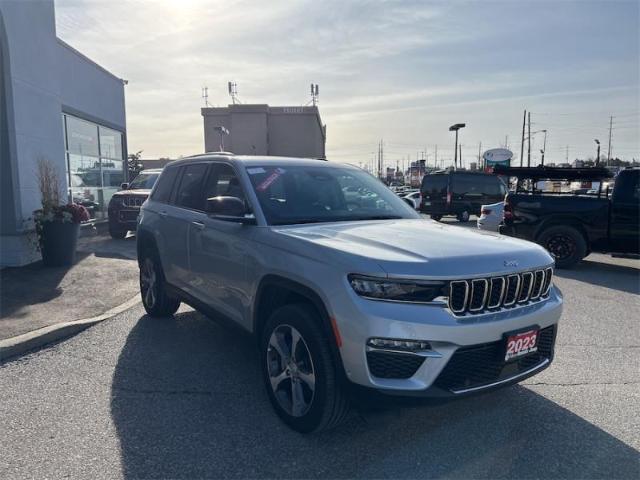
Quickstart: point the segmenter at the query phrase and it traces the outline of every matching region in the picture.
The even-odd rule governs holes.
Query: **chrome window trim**
[[[485,306],[487,298],[487,294],[489,286],[488,282],[486,278],[480,279],[473,279],[471,282],[471,292],[469,304],[469,312],[477,312],[483,310]],[[472,309],[471,306],[472,302],[473,302],[475,286],[476,282],[484,282],[485,286],[483,298],[481,303],[479,307]]]

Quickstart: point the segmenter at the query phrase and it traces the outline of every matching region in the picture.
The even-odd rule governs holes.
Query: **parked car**
[[[275,412],[293,429],[304,432],[333,427],[346,417],[354,389],[384,395],[430,396],[456,398],[516,383],[550,366],[563,299],[552,283],[553,259],[541,246],[508,237],[482,237],[477,232],[428,222],[380,182],[358,167],[319,160],[205,154],[168,163],[138,217],[137,244],[141,294],[145,310],[153,317],[172,315],[183,301],[202,312],[233,323],[255,335],[264,385]],[[347,184],[363,196],[347,203],[343,190]]]
[[[503,201],[488,205],[483,205],[481,208],[481,213],[477,220],[477,227],[482,230],[499,232],[499,227],[503,220],[504,203]]]
[[[413,208],[417,210],[420,208],[420,191],[413,191],[413,192],[406,194],[404,194],[401,198],[409,205]]]
[[[501,233],[537,242],[548,250],[554,257],[558,268],[570,268],[593,251],[612,254],[616,256],[638,256],[640,252],[640,188],[639,184],[640,168],[629,168],[621,171],[616,178],[613,190],[608,196],[609,189],[604,191],[600,188],[596,195],[583,195],[544,193],[524,190],[520,185],[525,185],[524,179],[550,178],[559,179],[602,179],[612,176],[606,168],[567,169],[539,168],[512,168],[499,170],[501,174],[519,177],[518,188],[505,198],[504,223],[500,229]]]
[[[160,169],[150,169],[141,171],[130,183],[123,183],[120,191],[113,194],[108,206],[109,233],[113,239],[124,239],[128,231],[136,229],[137,219],[141,206],[147,198],[162,170]]]
[[[447,215],[455,215],[460,222],[467,222],[471,215],[479,215],[482,205],[498,202],[504,199],[507,189],[505,185],[500,178],[494,175],[477,172],[448,170],[433,173],[424,176],[420,190],[422,195],[421,212],[430,215],[432,219],[438,220]]]

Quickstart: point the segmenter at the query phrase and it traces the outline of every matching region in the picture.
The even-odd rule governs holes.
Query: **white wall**
[[[6,77],[11,97],[12,111],[8,121],[13,123],[10,129],[11,161],[16,214],[16,224],[13,233],[5,229],[0,240],[0,265],[26,264],[31,257],[25,248],[23,239],[6,238],[23,235],[30,229],[27,220],[40,205],[40,197],[36,181],[36,166],[39,158],[49,159],[57,166],[63,187],[66,191],[66,165],[62,121],[63,110],[119,130],[125,131],[124,89],[121,80],[98,66],[57,39],[55,29],[54,0],[0,0],[0,11],[6,31],[9,73]]]

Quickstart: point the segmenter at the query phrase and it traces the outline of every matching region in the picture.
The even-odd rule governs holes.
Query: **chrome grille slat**
[[[553,269],[549,266],[548,268],[501,276],[463,280],[454,280],[449,283],[449,308],[455,315],[460,316],[467,314],[475,314],[498,309],[519,306],[540,300],[548,296],[551,284]]]

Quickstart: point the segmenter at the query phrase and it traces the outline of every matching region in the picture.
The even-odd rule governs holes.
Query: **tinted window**
[[[422,187],[422,192],[429,194],[437,194],[441,193],[445,194],[448,186],[448,181],[449,175],[439,174],[434,175],[427,175],[423,178]]]
[[[497,177],[486,175],[454,175],[453,177],[452,186],[454,193],[460,195],[468,195],[472,196],[477,195],[499,196],[503,194],[503,190],[500,189],[501,183]]]
[[[183,167],[183,173],[180,182],[175,201],[175,205],[198,210],[204,210],[202,191],[201,188],[205,174],[207,170],[207,164],[194,164]]]
[[[169,201],[175,180],[178,172],[178,168],[168,168],[163,171],[153,192],[151,198],[155,201],[166,203]]]
[[[226,164],[215,164],[208,178],[204,188],[204,198],[206,199],[221,196],[230,196],[239,198],[246,202],[244,194],[236,174],[231,166]]]
[[[129,185],[129,189],[152,189],[153,186],[158,178],[160,174],[158,173],[141,173],[133,179]]]
[[[613,197],[613,201],[630,201],[637,202],[640,198],[640,186],[639,181],[640,175],[640,171],[629,171],[620,174],[616,182]]]

